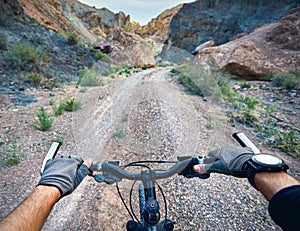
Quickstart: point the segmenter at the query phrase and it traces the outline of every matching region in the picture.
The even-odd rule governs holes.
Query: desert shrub
[[[202,92],[198,86],[194,83],[190,77],[182,73],[180,73],[178,77],[178,81],[184,86],[189,93],[197,95],[203,96]]]
[[[213,66],[210,70],[207,70],[202,67],[195,65],[190,64],[186,64],[177,68],[173,68],[170,72],[178,77],[178,81],[183,84],[187,91],[194,94],[207,97],[218,98],[223,98],[222,90],[226,89],[221,89],[221,87],[225,87],[225,83],[228,84],[224,80],[228,77],[218,69]]]
[[[67,35],[67,43],[70,45],[76,45],[79,41],[79,37],[75,34],[70,33],[68,34]]]
[[[64,110],[64,106],[61,102],[57,107],[56,105],[54,101],[55,100],[50,100],[50,105],[51,105],[55,116],[58,116],[63,114]]]
[[[273,86],[277,87],[281,87],[287,89],[300,89],[300,72],[296,73],[294,73],[278,74],[274,75],[272,82]]]
[[[75,97],[71,96],[66,96],[60,103],[62,108],[66,111],[74,111],[78,110],[81,106],[81,101],[75,99]]]
[[[17,142],[19,138],[18,136],[14,136],[10,144],[5,144],[4,142],[0,142],[0,150],[1,150],[3,154],[0,161],[2,166],[11,166],[20,163],[21,159],[22,150],[22,146]]]
[[[120,127],[122,128],[117,128],[113,134],[113,138],[114,137],[122,138],[126,135],[127,131],[125,127]]]
[[[100,60],[104,59],[107,55],[104,53],[100,51],[97,51],[95,54],[95,55],[98,61],[99,60]]]
[[[133,68],[133,67],[126,65],[125,65],[122,67],[121,68],[118,72],[119,75],[125,74],[126,77],[129,77],[131,75],[131,71]]]
[[[296,132],[293,130],[288,130],[286,133],[280,136],[280,141],[279,148],[281,149],[288,154],[294,157],[300,158],[300,139],[299,132],[297,135]]]
[[[251,88],[251,84],[245,81],[243,81],[240,83],[240,87],[243,89],[247,88]]]
[[[34,68],[39,68],[39,64],[40,65],[46,60],[46,56],[44,52],[38,51],[34,46],[23,44],[14,44],[5,54],[5,60],[9,63],[14,67],[19,70],[25,71]]]
[[[53,116],[47,113],[44,107],[40,107],[39,111],[36,114],[35,122],[34,127],[34,128],[41,131],[46,131],[50,129],[51,128],[54,121],[54,120]]]
[[[79,70],[77,73],[78,78],[77,85],[86,86],[102,86],[103,84],[103,80],[98,77],[96,72],[90,69],[86,68]]]
[[[259,115],[258,111],[256,107],[260,102],[257,98],[240,95],[236,96],[234,101],[232,102],[231,106],[233,107],[233,111],[229,115],[229,117],[233,120],[251,127],[255,126],[255,123],[258,121]]]
[[[28,82],[36,86],[38,86],[42,83],[43,79],[43,77],[40,73],[34,72],[21,72],[19,76],[27,82]]]

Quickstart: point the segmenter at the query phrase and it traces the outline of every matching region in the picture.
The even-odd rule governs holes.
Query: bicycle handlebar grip
[[[245,134],[241,132],[236,132],[238,133],[234,133],[233,136],[242,147],[247,147],[251,148],[254,153],[255,154],[259,154],[260,152],[260,151],[252,142]]]
[[[54,159],[61,145],[61,142],[53,142],[51,145],[49,150],[44,159],[40,170],[40,172],[41,176],[45,168],[46,162],[50,159]]]

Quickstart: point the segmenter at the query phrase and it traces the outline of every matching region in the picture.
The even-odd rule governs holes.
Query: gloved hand
[[[250,148],[246,147],[235,146],[233,147],[225,147],[218,149],[210,151],[207,156],[210,160],[211,164],[199,165],[194,165],[194,171],[200,173],[212,173],[212,172],[235,176],[235,177],[239,177],[246,178],[246,174],[244,168],[245,162],[251,158],[254,154]]]
[[[77,157],[65,157],[61,156],[54,159],[48,160],[46,164],[45,169],[38,184],[39,185],[53,186],[59,189],[61,194],[61,198],[72,193],[81,182],[88,173],[88,167],[84,164],[82,159]]]
[[[183,175],[184,177],[189,178],[198,177],[203,179],[208,178],[208,175],[202,174],[199,173],[194,171],[193,166],[197,165],[198,163],[199,165],[199,159],[197,157],[193,157],[189,163],[185,168],[185,169],[181,171],[181,172],[177,174],[179,175]]]

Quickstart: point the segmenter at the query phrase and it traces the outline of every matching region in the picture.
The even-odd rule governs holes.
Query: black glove
[[[178,175],[182,175],[187,178],[191,178],[196,177],[203,179],[205,179],[209,178],[209,173],[206,173],[202,174],[198,173],[193,170],[193,166],[199,164],[200,162],[199,163],[199,158],[195,157],[192,157],[192,158],[188,165],[179,173],[178,174]]]
[[[245,162],[251,158],[254,154],[252,150],[250,148],[246,147],[235,146],[233,147],[224,147],[219,149],[213,150],[209,152],[207,157],[214,161],[212,164],[206,164],[205,166],[205,170],[209,173],[213,172],[220,173],[228,175],[232,175],[232,176],[245,178],[246,176],[245,169],[244,171]]]
[[[38,184],[39,185],[53,186],[58,188],[61,194],[61,198],[72,193],[75,189],[81,182],[88,173],[88,167],[82,163],[85,162],[81,158],[75,157],[63,157],[63,156],[48,160],[46,164],[45,169]]]

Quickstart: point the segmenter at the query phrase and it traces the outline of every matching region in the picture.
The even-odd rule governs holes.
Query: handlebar
[[[98,182],[114,183],[119,181],[122,179],[126,179],[136,181],[140,180],[141,181],[149,179],[153,180],[164,179],[180,173],[188,166],[193,158],[198,158],[201,163],[201,157],[186,156],[184,157],[177,157],[178,161],[160,161],[156,163],[177,163],[168,169],[164,170],[151,170],[153,169],[142,170],[137,173],[133,173],[125,170],[119,166],[119,161],[106,161],[102,163],[99,162],[94,164],[90,167],[91,172],[98,171],[104,173],[100,175],[98,174],[93,175]],[[130,166],[142,166],[137,164],[127,165]],[[146,163],[150,161],[141,161],[138,163]]]

